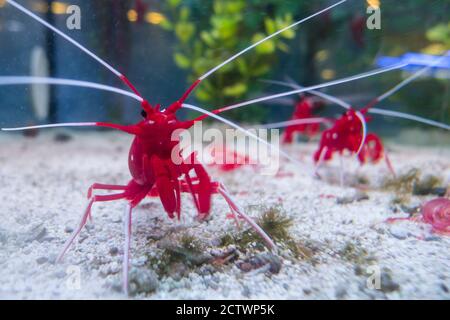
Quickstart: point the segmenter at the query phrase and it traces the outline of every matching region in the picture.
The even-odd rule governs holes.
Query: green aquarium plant
[[[431,42],[423,51],[430,54],[441,54],[446,51],[450,49],[450,22],[448,23],[443,23],[436,25],[427,31],[426,36],[427,40]]]
[[[294,22],[289,6],[278,1],[244,0],[216,0],[200,3],[200,1],[183,2],[179,0],[168,0],[166,10],[169,17],[163,22],[162,27],[174,33],[178,41],[175,48],[174,59],[176,65],[188,72],[188,81],[193,81],[213,67],[219,64],[241,49]],[[289,52],[289,41],[295,37],[295,32],[291,29],[257,47],[251,55],[246,55],[219,70],[215,76],[205,80],[196,92],[196,98],[210,108],[218,107],[241,100],[258,91],[260,84],[257,79],[268,75],[277,63],[280,52]],[[229,113],[229,117],[243,121],[260,121],[264,116],[264,109],[255,106]],[[269,14],[260,14],[267,11]]]

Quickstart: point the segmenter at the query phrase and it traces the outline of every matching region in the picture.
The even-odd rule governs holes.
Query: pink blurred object
[[[248,156],[240,154],[238,152],[228,149],[225,147],[222,148],[216,147],[211,150],[211,154],[213,161],[210,165],[216,166],[222,171],[227,172],[236,170],[244,165],[248,165],[253,164]]]
[[[450,236],[450,199],[444,198],[436,198],[425,203],[422,207],[420,216],[415,215],[410,217],[398,218],[390,218],[385,221],[388,223],[394,223],[400,221],[405,221],[420,222],[425,223],[431,225],[433,232],[438,234]]]
[[[425,203],[422,207],[422,221],[431,225],[434,232],[446,235],[450,235],[450,200],[446,198],[438,198]]]

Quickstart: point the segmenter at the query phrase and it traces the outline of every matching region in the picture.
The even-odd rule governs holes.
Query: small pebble
[[[61,279],[65,278],[66,276],[66,272],[64,271],[57,271],[59,272],[55,272],[54,275],[56,278]]]
[[[441,241],[441,238],[438,236],[430,235],[432,236],[427,236],[423,239],[426,241]]]
[[[58,142],[63,143],[67,142],[73,139],[72,136],[66,133],[59,133],[54,136],[54,141]]]
[[[390,274],[386,272],[383,272],[381,275],[381,291],[385,292],[383,293],[388,293],[399,290],[400,287],[399,284],[394,281],[393,280]]]
[[[354,268],[354,272],[356,276],[357,275],[360,276],[364,274],[364,270],[363,269],[360,265],[356,265]]]
[[[159,281],[157,275],[153,270],[145,269],[132,269],[130,273],[130,293],[133,295],[144,293],[148,294],[153,292],[157,289],[159,285]]]
[[[118,254],[119,253],[119,249],[116,247],[111,247],[109,251],[110,254],[113,255],[113,256]]]
[[[159,230],[155,230],[157,231],[154,231],[147,236],[147,240],[151,240],[156,241],[161,240],[164,236],[165,235],[163,231]]]
[[[8,236],[6,231],[2,229],[0,229],[0,242],[1,244],[5,244],[7,242]]]
[[[214,273],[216,271],[214,267],[211,265],[207,264],[205,265],[204,265],[199,268],[198,267],[197,273],[202,276],[210,275]]]
[[[242,271],[247,272],[265,267],[266,267],[270,273],[277,274],[280,272],[282,265],[281,261],[278,256],[270,253],[261,253],[245,261],[237,264]]]
[[[26,235],[25,238],[25,242],[30,242],[35,241],[42,242],[42,241],[47,235],[47,229],[41,225],[37,225],[32,228],[31,229]]]
[[[47,262],[48,260],[48,258],[46,257],[40,257],[36,259],[36,262],[40,265],[41,265]]]
[[[409,234],[408,230],[401,226],[397,225],[391,225],[389,229],[390,234],[396,238],[400,240],[402,240],[406,239],[409,235]]]
[[[168,273],[170,274],[171,278],[175,280],[175,281],[179,281],[190,272],[187,266],[183,263],[175,263],[171,265],[170,264],[170,269]]]
[[[248,286],[244,285],[242,291],[242,295],[246,297],[247,298],[249,298],[251,294],[251,292]]]
[[[347,294],[347,290],[345,285],[341,285],[336,288],[335,295],[337,299],[343,299]]]
[[[360,191],[356,191],[354,195],[350,196],[341,197],[336,199],[337,204],[341,204],[341,205],[345,204],[349,204],[354,202],[358,202],[369,199],[369,196],[365,193]]]
[[[440,197],[444,197],[445,196],[447,192],[447,188],[441,187],[440,188],[436,188],[432,189],[432,194]]]
[[[74,230],[72,227],[68,226],[66,226],[64,230],[65,233],[72,233]]]
[[[252,270],[253,268],[251,264],[247,262],[243,262],[245,263],[242,263],[238,265],[239,269],[243,271],[244,272],[248,272]]]
[[[121,223],[122,221],[122,217],[119,215],[114,216],[116,217],[111,218],[111,221],[114,223]]]

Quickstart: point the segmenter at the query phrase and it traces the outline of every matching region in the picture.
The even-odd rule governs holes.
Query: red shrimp
[[[316,135],[320,132],[320,123],[310,123],[308,124],[295,124],[287,126],[282,139],[283,143],[289,144],[293,142],[294,138],[297,133],[303,134],[310,138]],[[301,97],[296,104],[291,120],[310,119],[315,117],[313,113],[314,109],[316,109],[321,104],[308,97]]]
[[[359,112],[351,108],[347,112],[335,121],[333,126],[323,132],[321,138],[318,149],[314,154],[314,161],[319,164],[323,161],[332,160],[333,154],[338,153],[341,155],[346,151],[352,154],[357,154],[358,158],[361,164],[369,163],[376,163],[385,158],[390,171],[394,174],[394,171],[389,159],[385,154],[385,150],[380,138],[375,133],[363,134],[365,123],[369,122],[371,118],[366,115],[367,108]]]

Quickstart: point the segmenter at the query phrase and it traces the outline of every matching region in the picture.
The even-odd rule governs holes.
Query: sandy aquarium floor
[[[134,298],[173,299],[450,299],[450,238],[432,233],[428,225],[405,221],[386,223],[387,218],[407,217],[406,213],[421,203],[436,196],[412,196],[402,205],[392,204],[396,194],[381,187],[389,174],[384,163],[361,167],[352,159],[345,159],[347,187],[341,188],[337,182],[339,161],[329,164],[321,170],[322,180],[313,177],[311,156],[314,144],[298,144],[285,150],[302,160],[302,166],[283,161],[278,177],[259,176],[250,166],[226,174],[210,167],[210,175],[226,184],[238,203],[256,220],[271,210],[284,219],[292,219],[292,225],[279,241],[280,249],[277,254],[270,254],[244,230],[239,231],[232,220],[226,217],[229,211],[224,200],[215,195],[210,220],[201,224],[194,219],[196,212],[189,195],[183,195],[181,222],[169,220],[158,199],[147,198],[134,212],[132,245],[131,290]],[[94,206],[93,220],[82,232],[60,265],[55,263],[55,257],[77,223],[86,205],[86,191],[92,182],[123,184],[129,181],[127,156],[131,138],[126,135],[108,132],[75,132],[47,131],[34,138],[3,134],[0,138],[0,299],[85,299],[126,298],[120,293],[123,245],[123,202],[102,203]],[[420,169],[420,180],[431,173],[441,179],[442,188],[450,184],[450,149],[441,147],[408,147],[389,144],[390,156],[396,170],[401,175],[415,168]],[[380,283],[379,290],[369,285]]]

